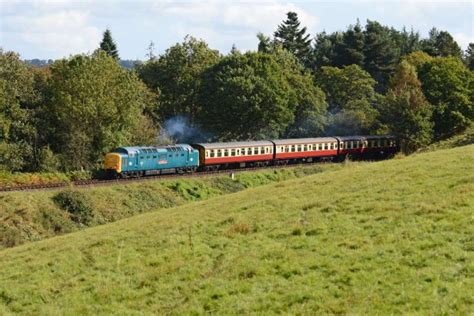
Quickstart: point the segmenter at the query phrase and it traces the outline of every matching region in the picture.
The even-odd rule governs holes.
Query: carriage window
[[[239,156],[240,154],[240,149],[236,149],[236,155]]]
[[[267,147],[265,147],[265,153],[268,154],[269,152],[269,148]]]
[[[264,154],[264,147],[260,147],[260,154]]]
[[[158,157],[155,155],[152,157],[155,159]]]
[[[252,148],[247,148],[247,155],[252,155]]]
[[[209,151],[205,151],[205,157],[208,158],[209,156]]]
[[[226,149],[224,149],[223,152],[225,157],[229,156],[229,151]]]
[[[236,154],[236,150],[235,149],[231,149],[231,156],[235,156]]]
[[[210,151],[210,156],[211,158],[215,157],[215,151],[213,150]]]
[[[271,146],[269,151],[271,155],[273,152],[273,147],[272,148]]]
[[[222,157],[222,152],[219,148],[219,150],[217,150],[217,157]]]
[[[253,149],[253,153],[254,155],[258,155],[258,148],[256,147],[254,148]]]
[[[294,145],[291,146],[291,151],[294,152],[296,151],[296,146]]]

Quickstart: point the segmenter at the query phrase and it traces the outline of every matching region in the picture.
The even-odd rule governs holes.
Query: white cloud
[[[464,33],[457,33],[453,34],[453,36],[454,38],[464,51],[468,47],[469,43],[474,43],[474,37],[471,33],[471,35],[468,35]]]
[[[320,20],[316,17],[306,13],[303,9],[292,3],[286,4],[281,3],[275,0],[251,2],[238,1],[226,2],[214,0],[203,2],[196,1],[182,2],[175,2],[165,1],[159,2],[153,5],[155,12],[165,15],[173,15],[191,23],[205,23],[212,24],[221,23],[226,26],[250,28],[265,31],[274,30],[279,23],[285,18],[288,11],[293,11],[297,13],[303,26],[307,26],[309,30],[315,29]]]
[[[271,36],[277,27],[286,17],[287,11],[293,11],[297,13],[302,26],[306,26],[309,33],[314,35],[319,22],[319,18],[308,13],[300,7],[291,3],[282,3],[276,0],[268,0],[254,2],[246,1],[235,1],[227,2],[216,0],[210,0],[205,2],[195,1],[178,2],[164,1],[153,3],[151,10],[161,18],[173,21],[177,21],[171,31],[174,38],[181,39],[188,34],[206,41],[213,47],[223,52],[230,50],[232,44],[236,44],[238,49],[245,50],[256,49],[257,43],[256,33],[261,32]]]
[[[4,18],[3,24],[7,30],[7,33],[11,33],[22,40],[27,44],[33,45],[39,50],[55,58],[67,56],[71,54],[91,51],[96,48],[100,39],[101,35],[100,31],[89,23],[89,14],[87,11],[71,10],[64,10],[62,11],[50,12],[44,11],[40,13],[34,14],[8,16]]]

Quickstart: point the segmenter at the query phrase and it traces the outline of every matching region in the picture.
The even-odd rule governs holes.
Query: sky
[[[147,49],[152,40],[156,55],[161,54],[172,45],[183,40],[187,34],[205,40],[213,49],[217,49],[224,54],[229,52],[233,44],[241,51],[256,50],[258,43],[256,35],[259,31],[270,36],[286,17],[286,12],[293,11],[297,13],[302,23],[312,36],[324,30],[328,32],[344,30],[359,19],[364,26],[367,19],[400,29],[404,26],[419,31],[422,37],[426,37],[431,27],[450,32],[464,51],[469,42],[474,42],[474,1],[387,0],[373,1],[365,0],[299,1],[260,0],[254,1],[210,0],[204,1],[133,0],[0,0],[0,48],[18,52],[23,59],[57,59],[80,53],[89,53],[98,47],[104,30],[109,27],[116,42],[121,59],[146,59]]]

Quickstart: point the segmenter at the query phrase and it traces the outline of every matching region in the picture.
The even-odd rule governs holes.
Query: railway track
[[[72,186],[77,187],[100,186],[141,182],[165,179],[178,178],[191,178],[212,176],[213,175],[238,173],[259,170],[278,169],[291,168],[301,166],[308,166],[316,164],[328,163],[326,162],[313,162],[309,163],[304,163],[292,164],[277,166],[274,165],[261,167],[250,167],[244,168],[228,169],[179,174],[167,174],[152,176],[148,176],[137,178],[132,178],[103,180],[99,179],[81,180],[66,182],[21,185],[0,187],[0,192],[28,191],[43,190],[54,190],[54,189]]]

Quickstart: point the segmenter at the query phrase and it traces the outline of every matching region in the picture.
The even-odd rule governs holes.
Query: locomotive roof
[[[308,138],[290,139],[286,139],[272,140],[276,145],[295,144],[305,144],[312,143],[329,142],[333,142],[337,141],[335,138],[331,137],[322,137],[318,138]]]
[[[142,146],[124,147],[120,147],[113,150],[116,151],[124,151],[128,153],[128,154],[133,153],[139,153],[137,154],[146,153],[160,152],[177,151],[183,151],[188,150],[193,148],[190,145],[186,144],[176,144],[174,145],[152,146]]]
[[[265,146],[273,146],[273,143],[270,141],[243,141],[239,142],[233,142],[211,143],[204,143],[192,144],[195,146],[200,146],[204,148],[220,149],[223,148],[239,148],[244,147]]]

